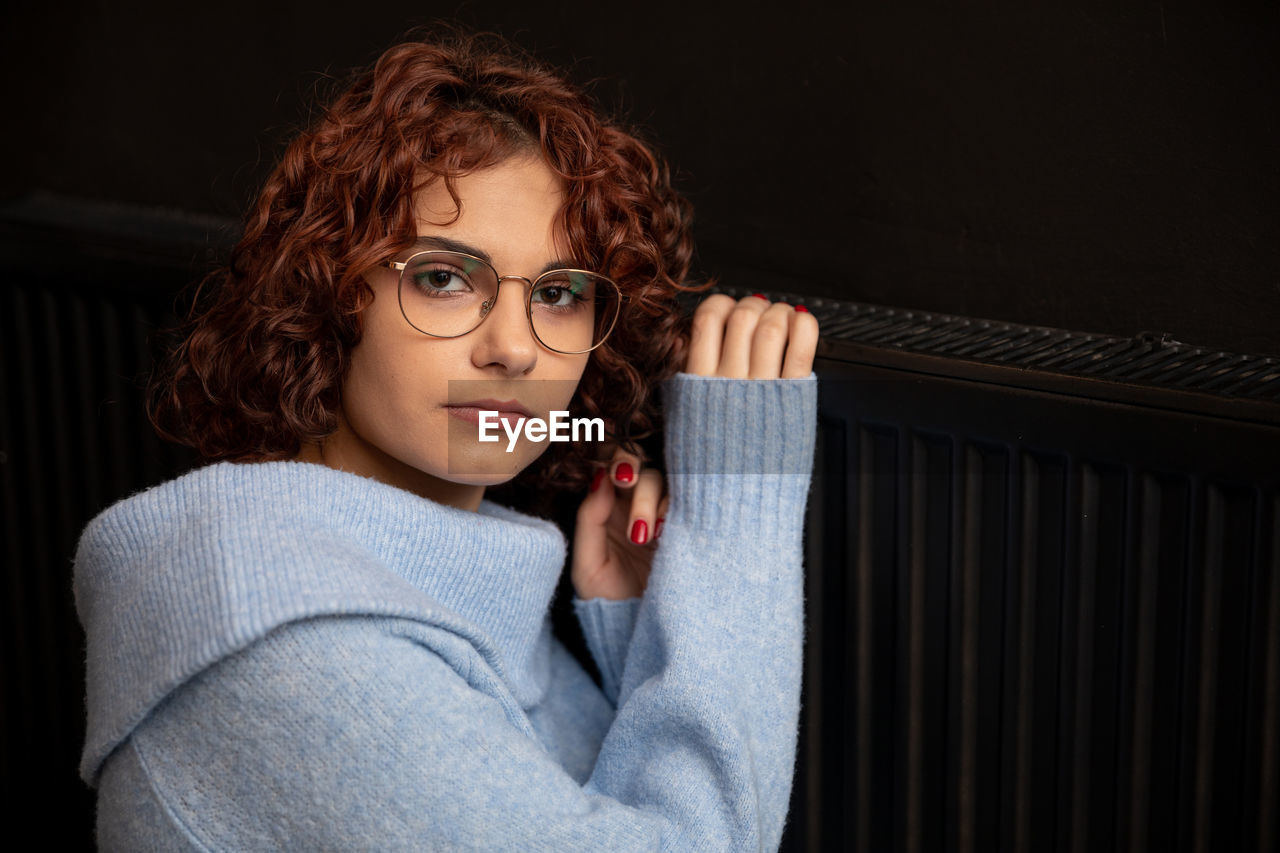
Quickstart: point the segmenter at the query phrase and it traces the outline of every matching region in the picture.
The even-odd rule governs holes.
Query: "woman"
[[[77,554],[75,590],[88,641],[88,734],[80,772],[99,792],[98,843],[108,849],[396,848],[525,850],[776,849],[787,813],[798,715],[802,628],[800,534],[814,439],[816,322],[808,313],[761,297],[705,299],[687,336],[673,301],[689,266],[688,207],[670,186],[666,167],[636,138],[598,117],[587,100],[556,76],[495,41],[455,36],[442,43],[407,42],[389,50],[292,143],[262,192],[224,278],[157,379],[154,418],[215,463],[119,503],[89,524]],[[485,500],[485,489],[524,472],[543,488],[581,489],[571,568],[576,610],[603,681],[599,688],[550,633],[548,605],[565,559],[565,540],[555,525]],[[506,428],[562,410],[611,423],[610,444],[479,441],[481,412]],[[643,466],[634,438],[656,427],[659,382],[664,379],[666,478]]]

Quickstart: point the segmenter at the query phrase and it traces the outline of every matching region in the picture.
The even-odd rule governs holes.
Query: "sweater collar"
[[[87,636],[86,683],[88,722],[80,773],[92,785],[104,759],[160,701],[184,681],[291,620],[343,615],[403,617],[435,625],[466,639],[504,677],[513,703],[526,710],[541,700],[549,683],[552,644],[548,606],[564,563],[565,541],[555,525],[485,501],[475,513],[436,503],[370,479],[308,463],[213,464],[115,504],[88,524],[77,552],[74,586],[77,608]]]
[[[232,478],[292,490],[302,499],[297,503],[304,520],[319,522],[371,551],[391,570],[480,629],[500,653],[507,677],[520,704],[526,707],[541,698],[549,673],[550,630],[549,605],[564,565],[566,550],[562,532],[552,523],[485,500],[475,512],[444,505],[371,479],[309,463],[282,462],[226,466]]]
[[[551,638],[549,606],[565,561],[565,539],[554,524],[484,500],[476,512],[444,505],[372,479],[310,463],[287,461],[249,464],[221,463],[205,467],[116,505],[104,515],[136,533],[111,562],[135,560],[155,550],[158,541],[174,535],[202,541],[213,526],[215,541],[184,549],[183,561],[209,562],[207,569],[188,567],[197,577],[202,571],[236,579],[218,585],[236,598],[253,597],[249,609],[260,609],[258,589],[272,591],[267,609],[290,609],[290,600],[314,599],[311,576],[297,567],[306,564],[341,566],[344,561],[358,559],[364,568],[379,564],[479,630],[497,652],[505,678],[518,702],[526,708],[540,700],[548,682]],[[260,613],[230,633],[254,632],[275,617]],[[118,574],[109,570],[78,581],[88,589]],[[121,590],[101,589],[84,602],[113,600]],[[253,579],[265,562],[276,577]],[[279,552],[293,555],[283,558],[262,556]],[[336,600],[331,607],[341,612],[345,605]],[[314,603],[298,607],[329,609]],[[200,642],[222,642],[207,635]],[[234,609],[244,602],[227,602]]]

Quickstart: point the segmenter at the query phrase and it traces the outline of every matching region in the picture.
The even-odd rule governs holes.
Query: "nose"
[[[474,365],[487,371],[496,371],[505,376],[517,377],[530,373],[537,364],[539,345],[533,335],[526,313],[525,300],[527,283],[523,278],[508,277],[499,281],[498,297],[493,307],[480,325],[473,333],[475,344],[472,350],[472,360]]]

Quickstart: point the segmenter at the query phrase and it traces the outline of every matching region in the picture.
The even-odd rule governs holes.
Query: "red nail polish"
[[[641,519],[637,519],[633,525],[630,536],[632,542],[641,545],[646,543],[648,539],[648,532],[647,523]]]
[[[802,305],[795,305],[795,311],[800,312],[809,313],[808,309]]]
[[[599,487],[603,479],[607,469],[599,469],[595,474],[590,485],[590,492],[595,492]]]
[[[760,298],[765,300],[768,301],[768,297],[761,293],[753,293],[752,296]]]
[[[634,472],[632,466],[626,462],[622,462],[617,467],[615,473],[615,479],[622,483],[630,483],[634,478]]]
[[[660,537],[665,518],[658,518],[655,524],[654,535],[655,540]]]

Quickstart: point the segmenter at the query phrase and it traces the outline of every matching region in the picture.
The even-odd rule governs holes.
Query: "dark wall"
[[[500,31],[589,82],[605,105],[618,105],[664,146],[698,208],[702,271],[733,283],[1122,335],[1162,330],[1185,342],[1280,355],[1280,125],[1277,108],[1280,6],[1261,0],[1039,4],[1010,0],[975,5],[917,1],[849,3],[840,11],[787,4],[720,6],[662,2],[624,7],[600,3],[419,3],[135,4],[131,12],[92,3],[45,4],[5,13],[0,58],[12,122],[4,135],[5,198],[37,190],[238,217],[324,78],[369,61],[408,26],[441,16]]]

